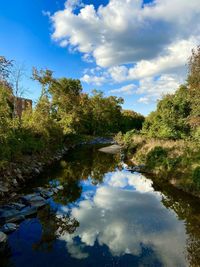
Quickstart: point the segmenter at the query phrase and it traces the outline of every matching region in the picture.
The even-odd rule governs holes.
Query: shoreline
[[[10,201],[11,199],[16,197],[17,193],[21,188],[22,186],[26,186],[27,181],[32,180],[30,179],[35,179],[44,172],[50,166],[61,160],[66,153],[70,150],[80,145],[105,144],[113,143],[113,139],[104,137],[93,137],[86,141],[85,142],[84,138],[76,142],[71,143],[73,144],[64,145],[59,149],[54,152],[48,153],[48,155],[34,155],[30,157],[24,157],[22,162],[10,162],[2,171],[0,178],[0,202]]]

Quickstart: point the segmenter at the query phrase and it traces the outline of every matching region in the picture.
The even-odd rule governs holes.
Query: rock
[[[18,210],[21,210],[26,207],[25,205],[21,203],[20,203],[15,202],[11,203],[11,206]]]
[[[5,250],[7,245],[7,241],[8,239],[6,234],[0,231],[0,252],[4,252],[4,250]]]
[[[0,230],[5,233],[10,233],[15,231],[18,227],[18,225],[13,223],[8,223],[4,224],[2,228]]]
[[[0,186],[0,192],[7,193],[9,190],[7,186],[1,185]]]
[[[118,145],[113,145],[105,147],[99,149],[99,151],[106,153],[115,154],[119,153],[121,149],[122,148]]]
[[[0,224],[3,224],[11,222],[15,222],[20,221],[24,219],[24,216],[19,213],[21,212],[9,206],[5,206],[0,208]]]
[[[25,205],[34,206],[34,207],[38,207],[38,208],[43,206],[46,205],[46,200],[38,194],[31,194],[21,197],[22,200]]]
[[[12,183],[16,188],[18,185],[18,183],[16,179],[14,179],[13,178]]]
[[[65,188],[61,185],[60,185],[55,188],[58,190],[63,190]]]
[[[50,198],[54,195],[53,191],[49,191],[47,190],[45,191],[44,191],[40,193],[42,197],[46,199]]]
[[[140,164],[142,165],[135,166],[129,169],[132,171],[137,172],[145,172],[145,165],[144,164]]]
[[[4,233],[0,231],[0,244],[7,242],[7,237],[5,233],[4,235]]]
[[[56,188],[54,188],[50,189],[54,192],[53,193],[57,194],[59,190]]]
[[[40,188],[36,188],[35,191],[35,192],[40,194],[43,198],[47,199],[52,197],[54,193],[53,191],[50,191],[46,189],[39,187]]]
[[[37,212],[37,207],[33,206],[32,207],[28,206],[30,207],[26,207],[22,210],[21,211],[21,215],[25,216],[23,217],[28,217],[36,214]]]
[[[21,173],[19,174],[17,174],[17,178],[20,180],[24,181],[24,179]]]
[[[40,174],[40,170],[38,168],[34,168],[34,172],[37,174]]]
[[[132,170],[136,172],[140,172],[140,170],[141,170],[139,166],[135,166],[135,168],[134,166]]]

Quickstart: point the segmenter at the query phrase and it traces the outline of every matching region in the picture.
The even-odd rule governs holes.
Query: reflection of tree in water
[[[75,202],[76,200],[80,198],[82,192],[82,188],[80,184],[80,180],[87,180],[90,176],[93,184],[97,184],[102,182],[105,174],[108,172],[113,171],[116,167],[119,160],[119,155],[114,155],[103,153],[98,151],[98,149],[92,146],[85,147],[80,147],[80,149],[73,150],[68,153],[65,159],[61,161],[59,167],[60,171],[57,175],[59,182],[64,186],[64,190],[55,196],[55,202],[65,205]]]
[[[200,210],[199,199],[193,197],[173,188],[170,186],[165,185],[160,190],[164,195],[162,201],[165,206],[174,210],[180,220],[184,220],[185,224],[186,232],[188,236],[187,241],[187,257],[189,262],[189,266],[196,267],[200,266]]]
[[[67,215],[59,216],[52,212],[49,206],[48,206],[43,209],[39,211],[38,216],[42,229],[42,234],[41,238],[39,242],[33,245],[33,249],[37,250],[46,251],[50,251],[53,249],[53,245],[56,239],[65,234],[70,234],[74,233],[77,228],[78,226],[79,228],[79,222],[74,218],[70,217],[70,215]]]
[[[61,162],[61,166],[63,170],[63,173],[62,180],[65,181],[69,179],[78,180],[84,180],[88,178],[89,176],[93,181],[95,183],[101,183],[106,172],[112,171],[114,170],[116,166],[119,161],[119,155],[114,155],[103,153],[98,151],[98,149],[93,146],[88,146],[90,147],[82,147],[73,151],[68,153],[67,157]]]
[[[100,152],[93,146],[86,147],[84,146],[79,149],[73,150],[68,153],[65,159],[60,162],[59,171],[57,175],[59,182],[64,186],[64,190],[60,191],[55,195],[54,200],[57,204],[66,205],[75,201],[80,198],[82,192],[82,188],[80,184],[80,180],[85,180],[89,177],[91,178],[93,183],[97,184],[102,182],[105,174],[115,169],[119,160],[119,155],[113,155]],[[56,239],[63,235],[67,233],[72,234],[76,229],[79,225],[79,222],[72,218],[68,215],[60,216],[59,217],[51,211],[49,207],[45,207],[45,209],[41,210],[38,215],[42,228],[42,236],[40,241],[32,247],[35,249],[47,251],[51,250]]]
[[[80,198],[82,192],[82,188],[79,183],[79,180],[75,180],[71,179],[68,178],[66,182],[62,182],[64,189],[61,191],[56,195],[55,194],[54,200],[55,202],[63,205],[67,205],[67,204],[75,202],[76,200]]]

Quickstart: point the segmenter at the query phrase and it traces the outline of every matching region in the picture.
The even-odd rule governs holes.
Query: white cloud
[[[150,102],[150,101],[149,97],[141,97],[138,99],[138,103],[149,104]]]
[[[149,77],[139,80],[139,83],[137,87],[135,84],[129,84],[121,87],[121,88],[111,90],[108,92],[114,94],[131,95],[142,95],[138,100],[139,103],[148,104],[151,102],[155,102],[158,99],[167,94],[173,94],[177,89],[184,81],[182,77],[177,75],[172,75],[164,74],[158,77]]]
[[[161,202],[161,196],[153,192],[151,180],[145,179],[142,175],[132,174],[125,171],[123,172],[111,173],[110,177],[106,177],[107,184],[99,187],[92,198],[80,201],[79,205],[73,208],[71,213],[74,218],[79,221],[80,225],[73,234],[66,234],[60,237],[60,239],[66,241],[66,245],[71,256],[76,258],[83,259],[90,256],[86,252],[88,246],[93,247],[96,241],[101,246],[106,245],[113,256],[122,256],[126,254],[132,255],[140,257],[140,262],[142,265],[142,254],[141,245],[152,248],[155,254],[156,259],[162,263],[162,266],[187,266],[187,263],[183,256],[185,248],[186,240],[185,227],[183,222],[180,222],[172,212],[164,207]],[[127,185],[137,189],[137,191],[126,189]],[[81,243],[76,243],[76,237],[80,237]],[[89,251],[92,253],[92,247]]]
[[[137,173],[132,173],[128,171],[117,171],[113,173],[112,172],[111,178],[110,176],[107,182],[110,186],[115,187],[124,188],[128,186],[130,186],[134,188],[136,190],[141,193],[154,192],[152,185],[153,184],[151,180],[147,179],[142,175]]]
[[[182,75],[182,82],[186,75],[186,64],[192,48],[199,44],[200,40],[200,7],[199,0],[155,0],[151,3],[143,6],[143,0],[109,0],[107,5],[96,8],[91,4],[86,6],[80,0],[68,0],[65,5],[64,9],[54,13],[51,17],[54,30],[51,37],[63,47],[68,46],[71,50],[81,52],[83,60],[89,63],[94,62],[101,68],[92,72],[85,73],[81,79],[84,82],[95,85],[102,85],[106,83],[118,83],[136,81],[141,81],[138,92],[143,94],[138,101],[141,103],[147,103],[166,92],[174,92],[174,86],[179,84],[180,78],[176,78]],[[131,92],[130,83],[121,88],[115,90],[116,93],[120,93]],[[155,78],[161,76],[159,80]],[[166,85],[162,84],[165,80]],[[168,88],[171,84],[172,88]]]
[[[93,5],[85,5],[80,7],[80,11],[75,13],[72,8],[78,4],[80,5],[80,1],[71,1],[67,0],[64,10],[59,11],[52,15],[51,19],[54,27],[54,31],[52,36],[54,40],[61,41],[66,38],[69,43],[82,53],[91,53],[94,57],[98,65],[105,67],[129,63],[135,63],[142,60],[149,60],[157,57],[161,55],[165,55],[168,47],[175,41],[187,40],[192,36],[198,35],[200,27],[198,23],[200,14],[200,9],[199,0],[173,0],[175,1],[160,0],[154,1],[153,5],[147,5],[142,9],[143,0],[110,0],[106,6],[100,6],[96,11]]]
[[[134,93],[134,89],[137,87],[133,84],[128,84],[130,85],[122,86],[121,88],[115,89],[110,90],[109,92],[113,94],[122,94],[129,95]]]
[[[151,100],[155,101],[157,99],[161,98],[161,96],[174,93],[175,91],[183,81],[179,76],[175,75],[162,75],[158,78],[153,78],[151,77],[140,80],[138,89],[136,91],[137,94],[145,94],[145,99],[142,99],[144,103],[146,99],[146,103],[147,102]],[[140,97],[139,103],[140,102],[142,102]]]
[[[103,84],[106,80],[106,78],[102,76],[103,77],[95,76],[90,76],[87,74],[85,74],[81,79],[81,81],[89,84],[93,84],[99,86]]]

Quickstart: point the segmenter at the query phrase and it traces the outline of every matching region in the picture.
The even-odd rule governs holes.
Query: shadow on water
[[[200,201],[189,196],[169,186],[153,185],[152,181],[137,173],[132,173],[120,167],[120,155],[113,155],[99,152],[97,146],[84,146],[70,151],[59,163],[55,165],[36,180],[30,181],[28,190],[23,189],[24,193],[32,192],[33,188],[51,183],[61,183],[65,189],[50,200],[49,205],[39,211],[37,217],[23,221],[18,230],[9,236],[9,247],[6,255],[2,255],[0,259],[0,266],[7,267],[19,267],[23,266],[32,267],[79,266],[83,267],[136,266],[160,267],[165,266],[169,267],[200,266]]]

